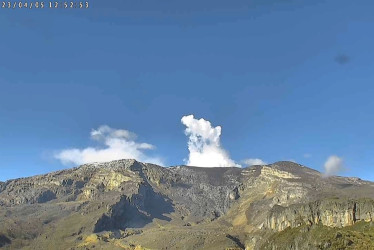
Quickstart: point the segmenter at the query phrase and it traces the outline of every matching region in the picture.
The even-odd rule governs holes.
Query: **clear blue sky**
[[[44,173],[67,167],[51,156],[57,150],[73,147],[82,148],[96,145],[90,138],[90,131],[104,124],[114,128],[125,129],[138,134],[138,140],[157,146],[153,153],[163,156],[167,165],[183,164],[183,159],[188,157],[187,140],[181,118],[189,114],[208,120],[215,126],[222,126],[221,143],[236,162],[246,158],[260,158],[269,163],[281,160],[292,160],[321,171],[324,163],[331,154],[342,157],[348,169],[342,175],[374,180],[374,1],[367,0],[294,1],[290,0],[216,1],[98,1],[90,0],[90,8],[86,10],[0,10],[0,180]]]

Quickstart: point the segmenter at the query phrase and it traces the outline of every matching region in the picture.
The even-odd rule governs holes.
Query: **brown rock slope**
[[[182,166],[166,168],[133,160],[121,160],[99,164],[88,164],[75,168],[32,177],[12,180],[0,184],[0,247],[11,249],[92,249],[224,249],[228,248],[249,249],[336,249],[340,246],[353,249],[360,246],[374,247],[369,241],[374,238],[373,222],[374,216],[374,183],[354,178],[332,177],[324,179],[319,172],[291,162],[278,162],[270,165],[245,168],[202,168]],[[327,230],[323,237],[298,237],[304,234],[311,235],[318,227],[318,232]],[[344,233],[337,237],[334,233],[349,229],[360,237],[351,237]]]

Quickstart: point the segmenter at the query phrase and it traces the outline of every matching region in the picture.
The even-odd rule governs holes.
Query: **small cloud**
[[[310,158],[313,156],[311,154],[307,153],[303,154],[303,157],[306,158]]]
[[[147,143],[140,143],[136,142],[136,134],[124,129],[114,129],[106,125],[102,125],[98,129],[90,131],[91,139],[96,140],[104,145],[100,148],[89,147],[82,149],[73,148],[62,150],[56,153],[54,157],[66,165],[71,164],[76,164],[78,165],[95,162],[105,162],[122,159],[135,159],[144,162],[155,163],[153,164],[164,165],[160,157],[150,157],[146,155],[145,150],[151,150],[156,147]]]
[[[242,167],[235,163],[229,156],[228,152],[222,148],[220,144],[221,126],[213,127],[209,121],[202,119],[195,119],[193,115],[182,116],[181,122],[186,126],[185,133],[189,138],[188,145],[189,153],[189,157],[187,161],[185,161],[187,165],[202,167]]]
[[[351,59],[350,58],[350,57],[344,54],[340,54],[338,55],[333,59],[337,62],[337,63],[342,65],[345,64],[349,63]]]
[[[243,163],[244,164],[248,166],[259,165],[266,165],[268,164],[261,159],[257,158],[248,158],[250,159],[246,159],[242,161]]]
[[[102,125],[96,130],[93,129],[90,134],[91,134],[91,138],[98,141],[103,141],[107,138],[109,137],[116,138],[121,138],[129,140],[134,140],[136,139],[136,135],[133,133],[127,130],[119,129],[114,129],[106,125]]]
[[[326,161],[324,165],[324,176],[328,177],[329,176],[335,175],[345,169],[343,159],[335,155],[331,155]]]

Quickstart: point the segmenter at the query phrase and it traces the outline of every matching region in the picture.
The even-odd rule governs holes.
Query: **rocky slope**
[[[368,199],[360,199],[356,200],[346,199],[326,199],[312,202],[305,204],[294,204],[287,207],[284,207],[276,205],[270,210],[270,214],[267,218],[264,227],[281,231],[289,227],[296,227],[305,224],[309,225],[318,224],[333,227],[343,227],[350,226],[359,221],[363,221],[370,222],[374,220],[374,200]]]
[[[304,242],[293,235],[301,235],[318,227],[324,227],[334,230],[340,230],[364,223],[365,226],[356,228],[357,233],[366,226],[371,228],[374,217],[374,183],[354,178],[332,177],[324,179],[319,172],[291,162],[278,162],[270,165],[245,168],[204,168],[181,166],[166,168],[133,160],[121,160],[105,163],[86,164],[76,168],[54,172],[49,174],[0,182],[0,247],[12,249],[89,249],[94,247],[104,249],[223,249],[227,248],[242,249],[302,249],[306,246],[310,249],[334,249],[334,240],[339,243],[342,238],[321,239],[305,237]],[[344,246],[354,248],[374,235],[365,234],[359,239],[349,239]]]

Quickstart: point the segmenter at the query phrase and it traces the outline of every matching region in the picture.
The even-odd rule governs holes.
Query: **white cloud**
[[[148,157],[144,152],[144,150],[151,150],[155,148],[153,145],[146,143],[140,143],[136,142],[136,134],[133,133],[127,130],[110,128],[108,125],[104,125],[95,130],[91,130],[91,138],[103,144],[105,147],[97,148],[89,147],[82,149],[72,148],[63,150],[55,154],[55,158],[59,159],[64,164],[69,164],[73,163],[78,165],[95,162],[105,162],[122,159],[135,159],[144,162],[148,162],[160,165],[164,165],[162,161],[159,157]]]
[[[307,153],[303,154],[303,157],[306,158],[310,158],[313,156],[311,154]]]
[[[185,161],[187,165],[202,167],[242,167],[235,163],[229,156],[228,152],[223,149],[220,144],[221,126],[213,127],[210,122],[201,118],[200,120],[195,119],[193,115],[182,116],[181,122],[186,126],[185,133],[189,138],[188,144],[189,154],[189,159]]]
[[[250,159],[246,159],[242,161],[245,165],[249,166],[258,165],[264,165],[268,164],[261,159],[257,158],[248,158]]]
[[[325,169],[324,175],[328,177],[328,176],[335,175],[345,169],[343,159],[335,155],[331,155],[326,161],[324,165],[324,171]]]

